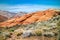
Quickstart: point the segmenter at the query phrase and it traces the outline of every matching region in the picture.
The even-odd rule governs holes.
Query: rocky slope
[[[0,15],[0,22],[6,21],[8,18],[4,16]]]
[[[54,16],[60,14],[56,11],[51,9],[50,9],[43,11],[39,11],[28,14],[26,14],[22,16],[8,20],[4,22],[0,23],[1,28],[2,27],[6,27],[5,26],[9,27],[19,24],[19,25],[22,24],[24,25],[29,24],[36,22],[49,20],[50,19]]]

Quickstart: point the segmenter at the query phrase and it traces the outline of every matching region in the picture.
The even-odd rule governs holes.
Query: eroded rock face
[[[58,14],[59,13],[54,10],[50,9],[49,10],[41,11],[34,12],[30,14],[26,14],[17,18],[13,18],[4,22],[0,23],[0,26],[5,27],[5,26],[9,27],[19,24],[24,24],[22,25],[30,24],[35,22],[44,21],[51,19],[53,16]]]

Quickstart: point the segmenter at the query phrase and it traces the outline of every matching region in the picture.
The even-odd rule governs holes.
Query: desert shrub
[[[42,34],[41,30],[39,29],[35,29],[33,35],[41,36]]]
[[[22,33],[18,33],[17,36],[21,36]]]
[[[47,32],[44,32],[43,35],[47,37],[53,37],[55,34],[51,31]]]
[[[0,35],[0,40],[6,40],[6,38],[2,35]]]
[[[30,37],[31,36],[32,30],[25,30],[22,35],[22,37],[26,38],[24,37]]]
[[[23,29],[16,29],[13,34],[17,35],[18,36],[22,34],[23,33]]]
[[[60,21],[57,22],[57,23],[58,35],[58,40],[60,40]]]

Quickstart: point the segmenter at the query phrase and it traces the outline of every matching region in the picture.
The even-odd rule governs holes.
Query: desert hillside
[[[60,11],[51,9],[50,9],[43,11],[39,11],[26,14],[25,14],[21,16],[20,15],[5,21],[0,23],[0,40],[60,40]]]
[[[56,11],[52,9],[47,9],[49,10],[41,11],[33,12],[29,14],[26,14],[22,16],[16,17],[15,15],[15,18],[13,18],[4,22],[0,23],[1,28],[2,27],[6,27],[4,26],[9,27],[19,24],[19,25],[22,24],[24,25],[29,24],[36,22],[49,20],[50,19],[56,15],[60,14]]]

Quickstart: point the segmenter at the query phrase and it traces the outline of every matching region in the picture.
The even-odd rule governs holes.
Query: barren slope
[[[50,9],[48,10],[42,11],[32,12],[34,13],[24,15],[17,18],[14,18],[1,23],[0,24],[1,27],[5,27],[5,26],[9,27],[13,26],[17,24],[24,24],[22,25],[30,24],[36,22],[49,20],[50,19],[54,16],[58,14],[59,13],[54,10]]]

